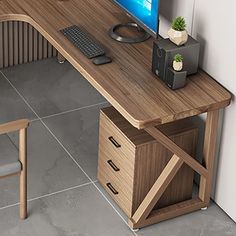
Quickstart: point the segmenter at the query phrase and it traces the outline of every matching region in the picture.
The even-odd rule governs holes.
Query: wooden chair
[[[19,157],[18,157],[13,161],[1,160],[1,156],[0,159],[0,179],[14,175],[20,175],[20,218],[22,219],[26,219],[27,217],[27,128],[29,125],[29,121],[26,119],[21,119],[23,120],[19,120],[0,125],[0,134],[4,134],[16,131],[19,131]]]

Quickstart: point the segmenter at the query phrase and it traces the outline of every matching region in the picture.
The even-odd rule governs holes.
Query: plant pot
[[[171,28],[168,32],[169,39],[175,44],[178,46],[180,46],[186,43],[188,39],[188,34],[186,30],[182,31],[178,31]]]
[[[173,61],[173,69],[176,71],[181,71],[183,68],[183,62],[181,62]]]
[[[187,71],[183,71],[179,72],[175,71],[170,67],[169,66],[167,73],[166,85],[173,90],[179,89],[184,87],[186,84]]]

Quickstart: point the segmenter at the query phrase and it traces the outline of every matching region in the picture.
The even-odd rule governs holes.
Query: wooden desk
[[[140,227],[202,208],[209,205],[213,169],[219,109],[226,107],[230,104],[231,96],[224,88],[202,71],[195,75],[190,77],[186,87],[177,91],[172,91],[153,75],[151,71],[152,40],[139,44],[133,45],[123,44],[113,41],[107,34],[108,29],[113,25],[128,20],[124,13],[109,0],[14,0],[1,0],[0,5],[0,21],[14,20],[27,22],[35,28],[71,63],[106,99],[135,127],[139,129],[144,129],[166,147],[174,153],[173,157],[136,212],[130,220],[131,227],[136,228]],[[207,112],[206,130],[204,150],[204,163],[201,165],[169,139],[154,126],[180,119],[201,114]],[[150,212],[176,173],[184,162],[201,175],[201,180],[199,197],[190,201],[175,205],[158,212]],[[113,63],[102,66],[96,66],[62,36],[59,30],[75,23],[83,28],[104,46],[109,56],[113,57]]]

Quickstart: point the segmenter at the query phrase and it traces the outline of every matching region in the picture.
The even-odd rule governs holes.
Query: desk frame
[[[140,228],[188,213],[195,211],[208,206],[210,202],[210,197],[212,186],[212,181],[216,151],[217,133],[219,117],[219,110],[208,111],[207,114],[203,154],[203,165],[200,164],[171,140],[155,127],[144,128],[147,132],[174,154],[169,162],[146,196],[141,204],[129,221],[130,227],[134,229]],[[157,210],[152,211],[154,207],[182,165],[185,163],[201,176],[198,197]]]
[[[147,71],[150,66],[150,57],[145,57],[146,53],[150,55],[151,47],[148,43],[133,47],[129,46],[123,48],[119,44],[114,45],[110,39],[103,37],[107,27],[120,21],[114,13],[120,13],[118,7],[110,13],[111,6],[114,7],[110,1],[88,1],[95,4],[98,12],[94,12],[92,7],[86,8],[82,0],[66,1],[62,0],[53,5],[47,0],[6,0],[0,2],[0,21],[20,21],[27,22],[40,32],[56,50],[72,64],[121,114],[135,127],[146,131],[173,153],[173,156],[136,211],[129,221],[129,225],[133,228],[139,228],[200,209],[209,205],[216,148],[217,130],[220,109],[230,105],[231,95],[223,88],[203,72],[193,76],[188,87],[180,93],[171,91],[157,80],[152,80],[151,72]],[[80,24],[85,25],[90,23],[89,32],[94,35],[95,26],[90,22],[102,21],[100,32],[96,31],[96,37],[109,48],[114,47],[113,52],[117,60],[110,64],[109,71],[98,70],[94,72],[92,65],[81,53],[74,50],[74,46],[64,39],[59,32],[59,28],[74,24]],[[159,130],[156,125],[201,114],[207,112],[204,147],[203,154],[204,158],[202,165],[174,143]],[[198,197],[187,201],[154,211],[153,208],[183,163],[188,165],[201,176]],[[126,61],[137,60],[128,69],[124,64],[124,57]],[[122,78],[118,78],[122,68],[126,69],[122,73]],[[107,81],[100,80],[105,76],[109,77]],[[92,12],[94,17],[89,17]],[[85,11],[82,16],[81,10]],[[127,95],[127,99],[123,98]]]
[[[145,198],[135,213],[129,221],[130,228],[138,228],[152,224],[187,213],[200,209],[209,205],[214,163],[218,117],[219,117],[219,110],[215,110],[207,112],[207,117],[205,135],[205,143],[203,152],[204,160],[203,165],[200,164],[193,158],[179,147],[171,140],[155,127],[144,128],[147,132],[174,154],[170,161]],[[176,174],[183,164],[184,162],[191,167],[196,172],[201,175],[199,194],[197,198],[183,202],[158,210],[152,211],[152,210]],[[58,62],[62,62],[66,59],[59,53],[57,53]],[[30,55],[19,55],[22,57],[32,57],[32,51]],[[43,59],[42,57],[35,57],[34,60]],[[27,23],[24,23],[25,26],[30,27]],[[24,54],[28,54],[28,51],[25,51]],[[38,53],[43,55],[43,51],[41,54],[38,50]],[[32,31],[37,32],[34,28]],[[56,52],[52,55],[56,56]],[[6,21],[4,26],[7,26]],[[42,47],[38,47],[44,50]]]
[[[203,157],[204,156],[203,165],[199,164],[196,160],[178,146],[155,126],[151,126],[144,129],[160,143],[173,153],[173,155],[171,159],[142,202],[134,214],[129,220],[129,224],[131,228],[135,229],[157,223],[161,221],[176,217],[177,216],[192,212],[208,206],[210,201],[210,197],[214,164],[216,145],[218,121],[219,119],[219,109],[207,112]],[[201,176],[200,181],[199,194],[196,198],[157,210],[153,210],[154,206],[156,205],[170,183],[184,163],[188,165]],[[59,61],[65,60],[64,56],[59,51],[57,55]]]

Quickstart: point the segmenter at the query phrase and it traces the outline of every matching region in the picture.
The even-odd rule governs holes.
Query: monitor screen
[[[137,22],[140,26],[145,28],[151,33],[156,36],[158,32],[158,17],[159,19],[158,12],[158,1],[160,0],[114,0],[118,5],[127,11]]]

